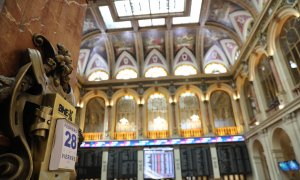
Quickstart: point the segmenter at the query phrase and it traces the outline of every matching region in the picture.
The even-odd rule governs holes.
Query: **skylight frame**
[[[136,19],[142,19],[161,18],[171,17],[184,16],[188,16],[190,11],[191,0],[180,0],[178,1],[182,1],[184,5],[183,10],[179,12],[174,12],[174,11],[162,13],[151,13],[151,11],[150,9],[150,13],[138,14],[129,13],[128,15],[124,16],[119,16],[118,9],[118,7],[116,7],[115,2],[126,1],[134,1],[132,0],[114,0],[111,4],[112,10],[114,11],[113,13],[114,17],[113,15],[115,21],[129,20]],[[160,1],[168,1],[166,0],[147,0],[147,2],[151,4],[151,2]],[[137,0],[140,1],[146,1],[144,0]],[[146,8],[144,5],[143,8]],[[150,6],[149,4],[148,8]],[[173,1],[175,0],[171,0]]]

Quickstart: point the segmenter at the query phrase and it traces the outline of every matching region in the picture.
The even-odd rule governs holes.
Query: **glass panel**
[[[133,13],[133,15],[143,15],[148,14],[150,13],[149,4],[148,0],[131,0],[132,9]]]
[[[159,14],[165,14],[170,13],[183,12],[184,10],[185,4],[185,0],[115,0],[114,3],[119,17],[134,16],[144,15]]]
[[[222,91],[216,91],[214,92],[213,92],[210,98],[210,102],[213,115],[213,117],[215,128],[226,127],[230,127],[235,126],[235,123],[233,111],[230,97],[226,92]]]
[[[147,113],[148,125],[148,129],[149,131],[160,130],[168,130],[168,126],[167,109],[167,102],[166,97],[162,94],[158,93],[154,93],[156,94],[152,94],[148,99],[147,106]]]
[[[93,72],[90,76],[89,74],[88,81],[95,81],[108,80],[109,76],[108,73],[100,70],[99,70],[95,72]]]
[[[206,74],[211,74],[226,73],[227,71],[227,70],[225,66],[221,64],[217,63],[211,63],[207,65],[206,66],[204,70]]]
[[[189,65],[182,65],[178,67],[177,67],[174,74],[177,76],[181,76],[179,75],[186,76],[193,75],[197,74],[197,71],[193,66]]]
[[[184,10],[184,2],[186,1],[182,0],[169,0],[169,12],[183,12]]]
[[[139,26],[142,27],[152,26],[152,24],[151,19],[146,19],[144,20],[138,20]]]
[[[163,18],[159,18],[157,19],[150,19],[138,20],[139,25],[140,27],[155,26],[165,25],[165,19]]]
[[[122,70],[121,70],[117,73],[116,78],[117,79],[128,79],[137,78],[137,72],[132,69],[124,69]]]
[[[181,24],[194,23],[198,23],[199,21],[201,8],[202,2],[202,0],[192,0],[190,15],[186,17],[174,17],[173,20],[173,24]]]
[[[276,95],[278,91],[277,88],[277,84],[276,86],[274,75],[273,75],[271,67],[267,59],[267,57],[263,57],[263,58],[258,65],[258,74],[260,79],[266,102],[267,106],[270,108],[277,106],[278,104],[277,96]]]
[[[131,96],[127,95],[120,98],[117,103],[116,128],[116,132],[132,132],[136,130],[136,104],[134,98]]]
[[[167,73],[165,69],[161,67],[152,67],[153,68],[150,68],[146,71],[145,76],[145,77],[149,77],[153,78],[167,76]]]
[[[111,13],[108,6],[100,6],[99,8],[101,15],[102,16],[105,23],[107,29],[125,28],[129,28],[132,27],[131,22],[129,21],[114,22],[113,18],[112,17]]]
[[[299,68],[300,62],[299,54],[300,50],[300,38],[299,34],[300,30],[300,22],[298,19],[294,18],[293,19],[289,19],[284,25],[279,39],[282,52],[285,56],[285,62],[289,69],[294,82],[296,84],[300,83],[300,66]]]
[[[103,132],[104,119],[105,113],[105,103],[104,99],[100,98],[93,98],[87,103],[85,121],[84,132]]]
[[[159,18],[157,19],[152,19],[152,25],[154,26],[165,25],[165,19],[163,18]]]
[[[133,15],[132,12],[129,0],[124,0],[126,1],[115,1],[115,5],[117,12],[119,16],[119,17],[126,16],[131,16]]]
[[[181,94],[179,98],[179,111],[180,115],[181,129],[197,129],[201,128],[201,121],[200,117],[201,117],[200,111],[200,107],[199,102],[197,96],[193,93],[186,92],[186,93]]]

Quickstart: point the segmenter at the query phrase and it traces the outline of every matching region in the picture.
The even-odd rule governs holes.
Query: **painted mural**
[[[196,33],[196,29],[190,29],[182,28],[178,28],[173,31],[174,43],[174,57],[175,57],[179,50],[184,47],[187,47],[194,55],[195,57],[195,49]]]
[[[220,46],[220,42],[219,41],[223,39],[230,39],[230,37],[225,32],[219,31],[213,29],[203,28],[203,31],[202,31],[204,39],[203,48],[203,52],[206,53],[210,47],[212,47],[214,45]]]
[[[86,73],[86,71],[90,71],[91,65],[90,66],[91,62],[90,61],[94,60],[94,57],[99,57],[104,63],[107,67],[108,62],[107,57],[107,53],[105,45],[106,38],[105,36],[100,34],[100,35],[95,36],[85,41],[81,44],[80,53],[78,61],[78,68],[77,70],[81,75]]]
[[[101,34],[96,36],[92,38],[91,38],[86,41],[81,45],[81,49],[90,49],[91,51],[91,56],[95,55],[93,54],[98,54],[104,59],[107,61],[107,54],[105,45],[106,39],[105,35],[101,35]]]
[[[136,59],[135,45],[135,41],[134,34],[133,32],[126,31],[128,32],[123,32],[119,34],[117,34],[111,35],[111,38],[115,55],[115,60],[117,60],[119,56],[120,56],[123,51],[127,51],[129,53]]]
[[[234,29],[230,19],[229,16],[231,13],[239,10],[243,10],[244,9],[235,4],[228,1],[220,0],[213,0],[212,2],[211,0],[210,11],[208,17],[208,21],[211,21],[220,23],[232,29]]]
[[[83,28],[83,34],[86,34],[87,33],[98,29],[94,18],[92,14],[90,9],[87,9],[84,21]]]
[[[164,56],[165,56],[165,33],[164,31],[154,30],[148,30],[150,31],[143,32],[142,35],[143,42],[144,54],[145,59],[147,56],[151,51],[151,50],[156,49]]]

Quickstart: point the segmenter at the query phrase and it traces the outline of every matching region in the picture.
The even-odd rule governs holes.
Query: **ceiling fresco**
[[[114,79],[119,70],[124,70],[131,69],[134,73],[133,78],[145,77],[146,70],[152,68],[162,67],[168,75],[174,75],[175,69],[182,65],[189,65],[193,66],[196,74],[223,73],[230,72],[232,68],[238,59],[240,50],[246,41],[255,21],[260,15],[269,0],[197,0],[183,1],[188,8],[184,8],[181,14],[170,12],[166,14],[148,15],[126,15],[126,18],[117,15],[123,12],[121,6],[117,9],[113,7],[115,0],[95,0],[92,5],[88,6],[84,23],[83,36],[77,71],[81,79],[88,80],[90,75],[98,70],[105,72],[105,78],[96,78],[97,80]],[[201,9],[199,17],[195,17],[190,12],[197,12]],[[185,20],[175,22],[174,19],[181,17]],[[150,22],[149,26],[145,24],[141,25],[141,21]],[[218,67],[224,68],[219,72]],[[139,9],[140,13],[143,13],[143,9]],[[206,70],[207,66],[213,70]],[[179,72],[178,75],[186,75]],[[157,73],[154,69],[153,74]],[[124,25],[130,23],[130,26]]]
[[[174,55],[175,57],[178,52],[178,51],[184,47],[187,47],[195,56],[195,49],[196,35],[198,31],[196,29],[184,28],[178,28],[173,31],[174,47]]]
[[[98,29],[97,24],[94,18],[90,9],[87,9],[84,22],[83,27],[83,34],[85,34],[93,31]]]
[[[156,30],[147,30],[149,31],[142,32],[143,47],[144,53],[144,57],[148,57],[146,56],[154,49],[158,50],[164,57],[165,55],[165,33],[164,31]]]

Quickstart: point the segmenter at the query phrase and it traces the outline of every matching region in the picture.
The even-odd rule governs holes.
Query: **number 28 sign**
[[[75,167],[76,158],[77,154],[78,134],[78,128],[76,125],[69,121],[64,119],[58,119],[56,123],[55,134],[54,136],[53,147],[51,154],[51,157],[49,166],[49,170],[73,170]]]

